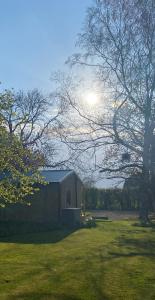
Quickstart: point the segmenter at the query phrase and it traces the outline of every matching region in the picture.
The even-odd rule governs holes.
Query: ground
[[[110,219],[108,220],[134,220],[138,218],[138,212],[130,211],[113,211],[97,210],[92,210],[94,211],[89,211],[92,216],[102,217],[106,217]]]
[[[104,300],[139,300],[143,299],[148,300],[155,299],[155,229],[135,226],[135,221],[124,220],[118,221],[103,221],[98,221],[96,228],[86,229],[81,229],[76,231],[60,230],[51,232],[13,236],[12,238],[1,238],[0,243],[0,299],[3,300]]]

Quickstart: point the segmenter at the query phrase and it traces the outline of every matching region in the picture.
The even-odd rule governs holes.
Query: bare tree
[[[3,110],[2,112],[5,123],[11,136],[16,135],[24,147],[33,150],[33,153],[36,153],[38,164],[50,163],[49,162],[48,158],[52,159],[55,154],[55,146],[54,141],[56,137],[56,132],[60,125],[59,123],[64,111],[63,104],[52,96],[44,96],[41,92],[36,89],[27,92],[19,91],[17,94],[12,91],[6,93],[5,97],[11,96],[11,101],[9,109]]]
[[[79,115],[87,124],[87,129],[83,132],[77,134],[75,139],[70,133],[69,143],[77,149],[84,151],[92,147],[95,149],[104,149],[104,158],[99,167],[101,172],[107,172],[109,177],[120,177],[124,178],[128,177],[132,174],[139,174],[139,179],[141,194],[141,209],[140,216],[144,221],[148,221],[148,207],[150,186],[154,172],[153,151],[155,124],[155,4],[154,0],[96,0],[94,6],[88,9],[83,31],[79,38],[78,44],[82,49],[81,53],[73,55],[68,61],[71,65],[78,64],[83,66],[92,68],[100,83],[103,93],[102,101],[106,104],[106,109],[99,111],[94,115],[91,115],[81,109],[70,91],[64,94]],[[75,136],[75,128],[71,131]]]

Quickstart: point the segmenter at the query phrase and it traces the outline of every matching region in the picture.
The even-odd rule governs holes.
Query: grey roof
[[[46,170],[42,169],[44,170],[40,170],[41,175],[44,177],[44,180],[50,183],[55,182],[61,182],[69,175],[73,173],[75,173],[71,170]]]

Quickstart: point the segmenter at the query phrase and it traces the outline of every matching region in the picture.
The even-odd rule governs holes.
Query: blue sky
[[[64,70],[64,63],[68,56],[75,52],[76,52],[75,45],[77,35],[81,30],[84,20],[87,7],[92,4],[92,0],[0,0],[0,39],[1,43],[0,56],[0,80],[2,83],[2,87],[8,88],[23,89],[39,88],[49,92],[51,84],[49,79],[52,72],[58,70]]]
[[[52,72],[59,70],[64,70],[64,63],[70,55],[76,52],[75,43],[77,38],[77,34],[81,31],[84,22],[86,9],[93,3],[93,0],[0,0],[0,80],[2,83],[1,88],[14,88],[15,90],[24,89],[24,90],[38,88],[44,92],[48,92],[52,90],[52,84],[50,80]],[[99,185],[103,185],[102,181]]]

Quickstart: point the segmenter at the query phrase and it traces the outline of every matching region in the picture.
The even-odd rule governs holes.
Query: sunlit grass
[[[39,300],[49,299],[56,300],[110,300],[117,299],[128,300],[155,299],[155,231],[151,228],[134,227],[132,222],[125,221],[105,222],[99,221],[97,228],[87,229],[82,229],[70,233],[66,230],[45,233],[21,235],[6,239],[1,239],[0,248],[1,252],[0,265],[0,300],[28,299]]]

